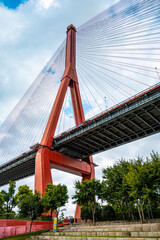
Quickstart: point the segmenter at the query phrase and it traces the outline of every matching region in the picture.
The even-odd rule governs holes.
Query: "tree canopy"
[[[45,190],[45,194],[43,198],[43,204],[46,212],[51,211],[51,217],[54,211],[58,220],[58,216],[60,208],[64,206],[67,202],[69,197],[68,194],[67,186],[65,185],[57,184],[59,185],[47,184],[47,188]]]
[[[134,220],[135,216],[137,219],[136,208],[141,221],[144,221],[145,218],[153,218],[153,214],[158,217],[160,213],[160,209],[159,205],[160,201],[160,157],[158,153],[152,152],[150,157],[145,160],[139,156],[137,159],[132,159],[127,161],[123,159],[118,162],[111,167],[103,168],[102,197],[106,200],[113,205],[114,209],[117,213],[122,214],[124,218],[127,213],[129,219]]]
[[[80,181],[76,181],[75,184],[75,195],[71,198],[74,199],[74,203],[76,203],[81,206],[83,207],[87,207],[91,208],[92,212],[93,224],[95,224],[95,213],[97,201],[98,198],[100,198],[101,192],[101,185],[99,180],[91,179],[93,180],[86,180],[81,183]]]
[[[4,203],[4,198],[2,193],[0,191],[0,213],[1,215],[4,211],[3,207]]]
[[[15,193],[16,183],[12,181],[9,181],[9,185],[8,192],[7,192],[4,190],[1,191],[1,194],[4,200],[3,203],[3,207],[4,213],[7,217],[7,219],[10,215],[14,214],[13,209],[16,205],[16,201],[14,195]]]
[[[36,190],[35,193],[31,193],[28,195],[23,196],[25,197],[19,198],[19,202],[18,206],[20,210],[20,214],[24,217],[29,217],[31,219],[30,232],[31,232],[32,225],[33,221],[34,220],[38,217],[44,212],[43,207],[41,196]]]
[[[23,185],[18,188],[18,192],[15,196],[15,198],[17,202],[18,204],[20,200],[21,202],[21,200],[29,195],[32,195],[32,189],[31,191],[27,185]]]

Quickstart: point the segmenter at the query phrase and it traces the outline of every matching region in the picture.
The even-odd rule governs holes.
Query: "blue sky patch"
[[[73,118],[74,118],[73,109],[71,99],[69,99],[69,106],[68,107],[64,109],[65,114],[70,117]]]
[[[138,4],[127,8],[126,10],[125,8],[125,13],[126,15],[133,14],[137,13],[139,8],[139,5]]]
[[[72,102],[70,98],[69,101],[69,106],[68,107],[64,109],[65,114],[70,117],[74,118],[73,107],[72,106]],[[87,114],[90,110],[91,112],[91,106],[86,102],[88,101],[83,100],[83,104],[84,114]]]
[[[24,4],[22,3],[29,1],[27,0],[0,0],[0,4],[1,3],[6,7],[10,9],[16,9],[20,4]]]
[[[54,71],[51,65],[51,67],[47,68],[49,67],[44,67],[42,71],[43,74],[49,73],[54,74],[56,73],[55,69]],[[59,81],[58,79],[58,83],[61,79],[61,77]]]
[[[55,71],[51,68],[53,67],[50,67],[47,72],[53,74],[55,74]]]
[[[111,6],[110,11],[111,15],[112,13],[112,18],[116,17],[116,13],[113,6],[112,8]]]
[[[88,103],[88,101],[84,100],[83,99],[83,104],[84,114],[86,114],[90,111],[91,111],[92,108],[91,107]]]

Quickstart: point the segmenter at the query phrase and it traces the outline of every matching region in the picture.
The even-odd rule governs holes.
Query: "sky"
[[[109,0],[56,0],[40,0],[18,1],[14,1],[0,1],[0,53],[0,64],[1,68],[0,75],[0,124],[2,123],[20,99],[59,46],[65,38],[66,34],[66,27],[72,23],[77,27],[104,10],[117,1]],[[127,158],[135,158],[138,156],[148,157],[152,150],[160,152],[159,140],[160,134],[155,135],[132,143],[98,154],[93,157],[94,162],[99,166],[96,169],[96,178],[101,179],[102,169],[112,165],[122,157]],[[71,215],[74,216],[75,205],[72,204],[72,200],[71,198],[74,193],[74,183],[76,180],[80,180],[80,177],[65,173],[56,170],[52,170],[53,183],[56,184],[60,183],[67,185],[69,192],[70,199],[66,206],[66,212],[63,213],[67,216]],[[31,189],[34,189],[34,176],[17,181],[17,187],[26,183]],[[7,186],[0,188],[0,190],[7,189]]]

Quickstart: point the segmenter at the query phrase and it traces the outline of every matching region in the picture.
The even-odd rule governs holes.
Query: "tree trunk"
[[[32,218],[30,226],[30,230],[29,234],[31,234],[32,224],[33,224],[33,220]]]
[[[122,211],[122,217],[125,224],[125,219],[123,209]]]
[[[143,223],[145,220],[144,213],[142,205],[142,199],[140,197],[140,208],[141,208]]]
[[[148,219],[150,223],[150,217],[149,206],[147,208],[148,215]]]
[[[129,201],[126,201],[126,205],[128,208],[128,218],[130,221],[131,217],[131,211],[130,206],[128,202]]]
[[[92,215],[93,221],[93,225],[95,225],[95,207],[92,207]]]
[[[139,216],[141,223],[143,223],[143,222],[140,210],[138,202],[138,200],[136,200],[136,202],[138,210]]]
[[[130,219],[134,221],[134,216],[131,208],[127,200],[127,204],[130,216]]]
[[[134,220],[134,215],[132,211],[131,212],[133,222],[135,219]]]
[[[6,211],[8,214],[8,201],[7,204],[7,211]],[[7,213],[7,221],[9,217],[9,216]]]
[[[130,208],[128,203],[128,220],[132,219],[131,218],[131,213]]]

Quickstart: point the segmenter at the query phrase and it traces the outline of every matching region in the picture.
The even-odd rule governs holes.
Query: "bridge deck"
[[[82,159],[84,161],[87,156],[95,154],[133,141],[159,132],[160,130],[160,84],[159,84],[146,91],[114,107],[83,123],[69,131],[62,134],[54,139],[54,150],[74,158]],[[0,166],[0,186],[7,184],[11,180],[16,180],[35,174],[35,158],[37,150],[36,149],[25,153],[22,155]]]
[[[0,186],[2,186],[8,183],[10,179],[11,180],[13,181],[18,180],[24,178],[28,176],[34,175],[35,171],[35,162],[36,150],[32,150],[8,162],[0,167]]]
[[[54,146],[55,150],[69,156],[84,159],[88,156],[119,146],[123,144],[128,143],[133,141],[156,133],[160,131],[160,84],[157,85],[139,94],[109,110],[101,114],[96,117],[91,119],[76,127],[70,131],[64,133],[54,139]]]

